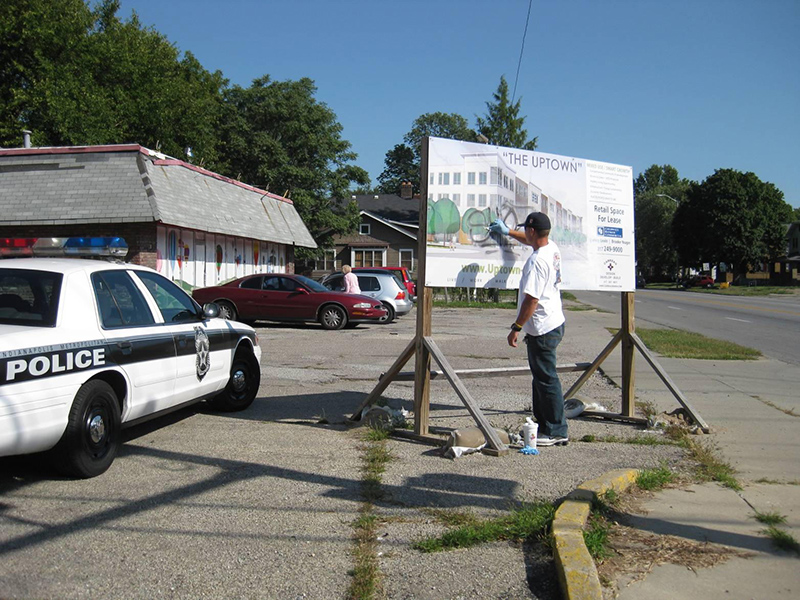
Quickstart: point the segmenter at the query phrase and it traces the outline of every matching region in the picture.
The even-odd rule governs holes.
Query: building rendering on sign
[[[459,227],[453,224],[445,235],[457,236],[457,241],[462,244],[481,243],[486,237],[483,233],[487,224],[499,217],[510,226],[523,222],[528,213],[538,211],[549,214],[557,237],[563,237],[563,232],[583,232],[583,219],[562,205],[559,201],[532,182],[521,177],[499,152],[489,152],[461,153],[456,164],[451,160],[438,161],[436,156],[429,159],[428,187],[428,202],[432,207],[442,200],[451,202],[458,211]]]
[[[294,272],[294,247],[316,248],[316,244],[290,200],[137,145],[0,149],[0,237],[122,236],[130,247],[126,261],[150,267],[188,288],[209,286],[238,277],[259,272]]]

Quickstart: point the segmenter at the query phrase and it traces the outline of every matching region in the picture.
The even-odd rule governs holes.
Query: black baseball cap
[[[537,231],[550,230],[551,228],[551,223],[549,218],[546,214],[539,212],[531,212],[526,218],[523,224],[517,227],[532,228]]]

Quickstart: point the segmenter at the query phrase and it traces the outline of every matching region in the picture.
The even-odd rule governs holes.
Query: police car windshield
[[[0,324],[43,327],[55,327],[62,280],[62,274],[44,271],[17,269],[0,268]]]

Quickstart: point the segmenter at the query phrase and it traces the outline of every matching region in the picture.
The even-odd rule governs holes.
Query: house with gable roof
[[[290,200],[135,144],[121,145],[0,149],[0,237],[120,236],[126,240],[129,250],[126,261],[151,267],[187,288],[211,286],[230,279],[260,272],[294,272],[295,247],[316,248],[316,243]]]
[[[361,219],[357,233],[334,237],[332,248],[325,249],[322,256],[315,263],[311,276],[317,278],[341,269],[342,265],[348,264],[354,267],[387,266],[405,266],[415,278],[418,249],[417,234],[419,227],[419,197],[414,197],[409,184],[401,190],[401,195],[391,194],[368,194],[351,196],[351,200],[355,201],[359,207]]]

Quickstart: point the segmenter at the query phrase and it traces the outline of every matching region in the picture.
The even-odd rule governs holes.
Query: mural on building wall
[[[160,225],[157,229],[156,267],[159,272],[174,281],[179,281],[190,287],[197,286],[215,285],[234,278],[257,273],[286,271],[286,248],[282,245],[246,239],[164,227]]]

